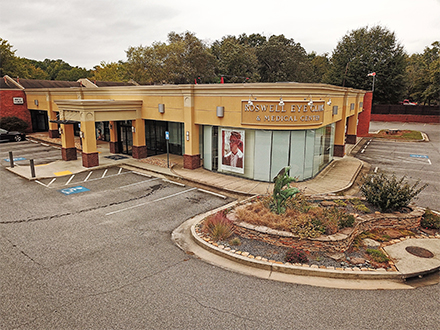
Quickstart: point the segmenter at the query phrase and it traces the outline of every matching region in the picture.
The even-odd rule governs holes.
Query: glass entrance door
[[[123,122],[118,122],[118,142],[120,147],[121,153],[131,155],[132,153],[133,138],[132,133],[132,124],[130,120]]]

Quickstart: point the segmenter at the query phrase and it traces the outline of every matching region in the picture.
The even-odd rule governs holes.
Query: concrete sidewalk
[[[167,169],[167,154],[154,156],[139,160],[126,155],[117,155],[111,154],[106,143],[100,143],[98,147],[99,155],[99,166],[93,169],[117,166],[128,166],[166,176],[170,178],[182,179],[219,190],[248,195],[272,193],[273,183],[257,181],[210,171],[203,168],[192,170],[183,168],[183,156],[170,155],[169,161],[171,166]],[[350,188],[364,165],[362,161],[350,156],[346,156],[342,158],[336,158],[320,173],[313,179],[296,183],[297,187],[307,194],[325,194],[336,193]],[[29,165],[18,165],[13,168],[7,167],[8,170],[29,180],[47,178],[87,171],[94,168],[87,168],[82,166],[81,152],[78,152],[78,159],[70,161],[61,160],[36,166],[35,171],[36,176],[32,178]],[[59,139],[53,139],[41,133],[27,137],[32,140],[49,143],[56,145],[60,143]],[[348,153],[353,146],[348,146]]]

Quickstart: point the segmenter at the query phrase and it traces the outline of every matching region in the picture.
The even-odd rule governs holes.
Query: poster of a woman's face
[[[244,130],[221,129],[221,135],[222,141],[221,146],[222,154],[221,169],[234,172],[244,174],[244,138],[245,134]]]

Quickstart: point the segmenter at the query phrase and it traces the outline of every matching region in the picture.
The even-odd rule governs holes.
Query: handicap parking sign
[[[65,195],[69,195],[78,193],[90,191],[90,190],[82,186],[75,186],[77,187],[66,188],[59,190],[59,191]]]

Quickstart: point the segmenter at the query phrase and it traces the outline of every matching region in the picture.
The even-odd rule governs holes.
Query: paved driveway
[[[418,205],[440,211],[440,125],[429,124],[403,123],[394,123],[372,122],[370,126],[370,132],[376,131],[380,129],[401,129],[418,130],[427,134],[429,138],[429,142],[402,142],[390,141],[379,139],[372,139],[370,143],[366,145],[364,149],[357,153],[356,157],[367,162],[372,165],[372,169],[389,173],[395,173],[397,177],[407,176],[409,182],[414,183],[420,179],[421,184],[428,183],[428,187],[422,191],[415,202]]]
[[[437,311],[440,301],[440,288],[438,284],[405,291],[360,291],[319,288],[264,280],[218,268],[181,251],[171,240],[171,232],[186,219],[229,202],[229,200],[207,194],[187,186],[183,187],[157,179],[115,169],[111,173],[92,173],[89,178],[66,176],[54,182],[31,182],[20,178],[0,167],[0,329],[266,329],[436,329],[440,321]],[[88,189],[66,195],[60,190],[78,186]]]

